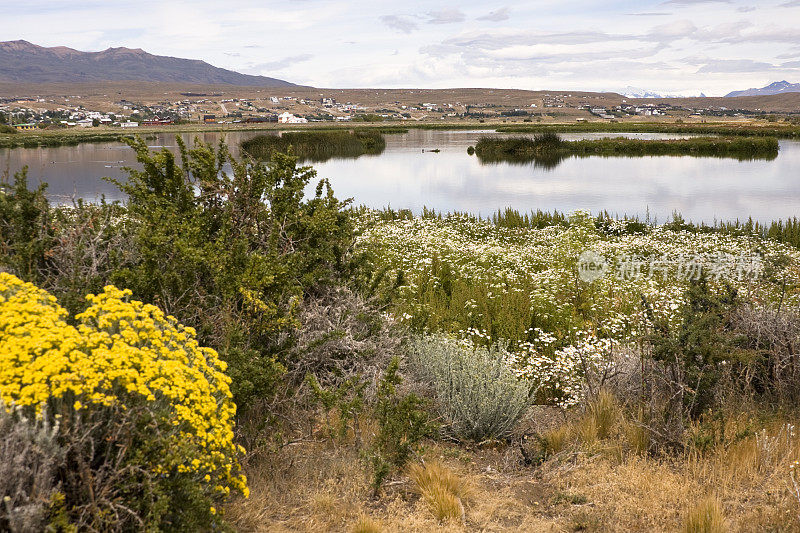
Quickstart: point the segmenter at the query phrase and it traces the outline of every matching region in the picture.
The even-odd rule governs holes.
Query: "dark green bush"
[[[27,184],[27,167],[15,173],[13,185],[4,180],[0,184],[0,261],[3,266],[27,281],[36,282],[40,281],[46,269],[46,253],[53,244],[54,239],[50,217],[50,209],[45,193],[47,185],[42,183],[34,190],[29,190]]]
[[[730,328],[728,318],[730,312],[737,305],[738,299],[736,292],[726,287],[720,292],[713,291],[705,277],[691,281],[686,293],[687,302],[682,312],[682,322],[675,328],[670,328],[665,322],[656,322],[654,332],[646,337],[652,345],[652,359],[676,370],[675,378],[678,394],[687,412],[692,418],[696,418],[713,406],[718,383],[722,377],[724,365],[736,362],[742,351],[739,345],[740,341]]]
[[[399,359],[395,357],[391,361],[378,385],[375,415],[378,425],[378,431],[374,441],[367,454],[372,467],[373,475],[372,485],[375,493],[379,491],[384,480],[395,470],[403,468],[418,450],[422,439],[431,435],[435,427],[428,418],[424,400],[412,393],[402,395],[398,393],[397,386],[403,381],[399,374]]]
[[[179,139],[180,165],[170,151],[151,153],[143,140],[129,140],[144,170],[129,169],[127,182],[118,184],[128,197],[126,226],[137,254],[124,267],[114,272],[111,279],[119,286],[131,288],[135,296],[155,304],[197,328],[201,342],[214,346],[228,363],[236,404],[248,405],[253,398],[270,396],[286,366],[292,366],[286,356],[296,327],[298,303],[308,295],[353,276],[356,265],[351,260],[350,250],[354,237],[354,226],[345,202],[336,199],[327,180],[319,180],[314,196],[304,199],[305,187],[317,174],[309,167],[298,167],[294,157],[275,152],[267,166],[250,160],[233,161],[224,145],[214,148],[198,142],[189,150]],[[232,175],[222,171],[227,162],[232,166]]]

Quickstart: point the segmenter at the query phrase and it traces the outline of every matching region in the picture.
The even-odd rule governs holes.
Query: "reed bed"
[[[364,155],[380,155],[385,148],[385,140],[381,132],[369,130],[329,130],[321,131],[287,132],[280,135],[261,135],[243,142],[241,146],[243,150],[256,159],[267,160],[276,152],[286,152],[291,149],[292,153],[302,159],[316,162],[325,161],[334,157],[347,158],[354,158]]]
[[[545,165],[555,165],[565,158],[572,156],[645,156],[663,155],[734,158],[739,160],[762,159],[773,159],[777,156],[779,148],[778,140],[774,137],[700,137],[685,139],[663,140],[645,140],[620,137],[588,140],[566,141],[562,139],[554,132],[544,132],[532,138],[524,137],[499,138],[495,137],[481,137],[474,148],[475,154],[484,163],[510,162],[515,163],[539,163]]]

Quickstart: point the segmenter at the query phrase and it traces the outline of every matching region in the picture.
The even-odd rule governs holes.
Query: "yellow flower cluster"
[[[235,456],[243,450],[234,444],[233,423],[235,408],[229,387],[230,379],[224,372],[226,365],[212,349],[199,346],[193,328],[183,326],[154,306],[128,300],[131,292],[108,285],[101,294],[87,296],[90,306],[76,317],[77,328],[66,323],[67,314],[52,295],[7,273],[0,273],[0,398],[8,405],[29,406],[39,413],[52,401],[65,400],[77,410],[115,404],[125,408],[146,405],[172,428],[171,436],[177,449],[199,451],[186,454],[175,453],[165,464],[153,466],[161,472],[189,472],[219,493],[228,495],[232,489],[247,495],[248,489]]]

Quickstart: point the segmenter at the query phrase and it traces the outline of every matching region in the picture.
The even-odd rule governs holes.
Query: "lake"
[[[537,209],[567,211],[582,209],[596,213],[602,209],[618,215],[650,215],[660,221],[666,221],[674,210],[695,222],[752,218],[763,221],[800,215],[800,141],[781,140],[779,156],[773,161],[664,156],[640,157],[570,157],[551,169],[506,163],[484,164],[466,152],[483,135],[502,135],[489,131],[457,131],[411,130],[407,133],[386,135],[386,150],[379,156],[363,156],[356,159],[335,159],[313,164],[320,177],[328,177],[338,197],[354,197],[355,203],[375,207],[409,208],[418,213],[424,206],[443,211],[462,211],[486,216],[508,206],[524,212]],[[123,166],[137,166],[132,149],[118,142],[57,147],[0,149],[0,172],[14,172],[27,164],[30,182],[48,181],[51,201],[68,203],[72,198],[120,200],[124,198],[115,186],[102,177],[124,178]],[[152,147],[176,150],[175,134],[164,133],[147,142]],[[249,131],[224,133],[235,156],[240,142],[261,133]],[[196,136],[215,145],[222,134],[210,133],[181,135],[187,142]],[[624,136],[657,139],[690,137],[683,135],[639,133]],[[563,139],[589,139],[623,134],[562,134]],[[427,151],[439,148],[439,154]]]

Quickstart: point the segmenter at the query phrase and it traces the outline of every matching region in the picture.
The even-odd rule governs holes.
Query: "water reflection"
[[[644,215],[646,211],[664,221],[677,209],[689,220],[712,222],[716,219],[752,218],[763,221],[800,215],[800,141],[782,141],[776,160],[737,161],[732,159],[685,157],[572,157],[559,161],[557,165],[513,165],[506,162],[486,165],[465,152],[487,131],[410,131],[405,134],[386,135],[386,148],[380,156],[330,160],[314,164],[319,176],[330,180],[338,197],[354,197],[355,203],[376,207],[410,208],[418,213],[425,206],[445,211],[457,210],[487,215],[506,206],[525,211],[536,209],[570,211],[577,209]],[[67,201],[74,196],[96,201],[102,194],[109,200],[123,199],[115,185],[101,179],[105,176],[124,180],[126,165],[137,167],[132,149],[114,142],[73,146],[0,150],[0,170],[15,171],[28,164],[30,182],[47,181],[53,201]],[[226,135],[232,155],[239,157],[239,143],[259,132],[236,132]],[[177,151],[174,135],[163,134],[147,143]],[[563,134],[567,140],[600,138],[604,134]],[[635,134],[636,138],[683,138],[687,135]],[[202,140],[215,145],[221,138],[218,133],[200,134]],[[196,134],[185,134],[180,136],[189,143]]]

